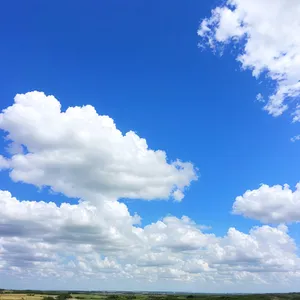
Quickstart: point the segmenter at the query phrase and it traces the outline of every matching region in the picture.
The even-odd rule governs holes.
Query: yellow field
[[[40,300],[47,295],[36,294],[32,295],[25,294],[7,293],[3,293],[5,294],[0,294],[0,300]]]

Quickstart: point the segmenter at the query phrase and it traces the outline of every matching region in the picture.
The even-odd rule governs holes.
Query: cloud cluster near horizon
[[[180,284],[191,282],[204,285],[208,283],[227,285],[250,283],[260,285],[293,283],[299,279],[300,260],[295,242],[289,234],[286,223],[300,221],[300,215],[295,212],[299,204],[298,188],[293,192],[286,186],[263,186],[236,198],[232,212],[268,223],[278,223],[275,227],[268,225],[258,226],[245,233],[232,226],[223,237],[206,231],[207,227],[196,223],[187,216],[180,217],[168,216],[144,226],[140,225],[141,217],[137,214],[131,215],[127,206],[118,199],[125,198],[151,200],[172,198],[176,201],[181,201],[192,181],[197,179],[196,170],[192,163],[169,159],[164,151],[150,149],[145,140],[132,131],[122,134],[111,117],[99,115],[93,106],[71,107],[62,112],[60,102],[53,96],[47,96],[40,91],[17,95],[13,104],[0,113],[0,126],[10,144],[7,155],[0,157],[0,168],[8,171],[11,180],[33,185],[39,188],[47,187],[66,196],[66,201],[60,205],[53,202],[17,199],[8,191],[0,191],[0,273],[19,278],[63,278],[69,280],[70,289],[74,279],[128,279],[139,282],[171,281]],[[78,204],[72,203],[69,198],[79,198]]]

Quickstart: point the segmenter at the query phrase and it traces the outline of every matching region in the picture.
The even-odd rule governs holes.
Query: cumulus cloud
[[[6,237],[17,237],[41,239],[46,242],[57,244],[61,244],[86,243],[92,245],[103,252],[107,250],[114,251],[123,250],[125,248],[135,247],[138,242],[138,237],[135,233],[136,228],[133,226],[139,223],[140,219],[137,215],[131,216],[128,211],[126,205],[117,201],[104,201],[93,206],[84,200],[75,206],[65,202],[58,207],[55,203],[51,203],[31,201],[19,201],[15,198],[7,191],[0,191],[0,204],[2,208],[0,215],[0,235]]]
[[[268,78],[275,82],[276,86],[273,93],[268,98],[264,108],[268,113],[274,116],[279,116],[291,106],[295,105],[295,102],[289,100],[298,99],[300,92],[300,38],[298,32],[300,32],[300,21],[299,17],[300,9],[300,4],[298,0],[254,0],[250,1],[244,0],[228,0],[223,4],[213,9],[210,17],[204,19],[199,27],[198,34],[201,38],[201,46],[207,45],[215,51],[222,51],[225,46],[231,43],[238,46],[235,51],[237,54],[236,60],[240,62],[243,68],[252,70],[253,76],[257,77],[262,74],[266,74]],[[300,119],[300,111],[296,104],[292,110],[293,121],[297,123]],[[259,100],[264,99],[260,93]]]
[[[185,282],[220,283],[239,284],[247,282],[260,283],[268,283],[285,278],[288,282],[297,278],[300,265],[294,240],[289,236],[287,227],[283,225],[276,227],[265,226],[252,228],[249,233],[243,233],[234,228],[230,228],[225,236],[203,233],[200,226],[187,217],[178,218],[171,216],[143,227],[138,226],[139,217],[130,215],[125,205],[118,202],[106,201],[101,207],[92,205],[84,201],[78,204],[63,203],[59,206],[53,203],[30,201],[21,201],[15,198],[7,191],[0,191],[0,198],[0,273],[12,276],[26,278],[64,278],[118,279],[142,280],[144,282],[155,282],[163,280]]]
[[[144,229],[153,246],[164,249],[166,248],[174,252],[177,252],[201,249],[203,247],[207,245],[215,240],[215,236],[212,234],[203,234],[200,228],[191,220],[188,217],[184,216],[180,219],[171,216],[169,217],[165,217],[163,220],[147,226]]]
[[[13,180],[33,184],[40,187],[49,186],[56,192],[60,192],[68,196],[88,199],[96,196],[115,199],[120,198],[156,199],[160,198],[165,199],[172,197],[179,202],[184,196],[184,191],[197,176],[192,163],[176,160],[169,163],[166,153],[160,150],[154,151],[149,148],[145,139],[141,138],[131,130],[123,135],[110,117],[99,115],[93,106],[88,105],[81,107],[69,107],[65,112],[61,111],[61,103],[53,96],[46,96],[43,92],[34,92],[16,95],[14,104],[4,110],[0,115],[0,128],[7,132],[7,138],[12,142],[14,151],[10,159],[6,161],[11,169],[10,175]]]
[[[0,171],[4,169],[7,169],[9,167],[9,163],[1,154],[0,157]]]
[[[36,92],[15,96],[15,103],[0,114],[0,126],[6,133],[7,140],[11,141],[7,158],[0,156],[0,167],[9,170],[11,179],[41,187],[46,186],[69,197],[80,198],[77,204],[64,202],[60,205],[50,202],[17,199],[8,191],[0,190],[0,282],[6,282],[6,278],[39,279],[44,278],[50,287],[56,279],[64,282],[64,288],[78,288],[77,282],[87,282],[83,289],[98,288],[98,280],[117,283],[112,289],[120,288],[119,283],[123,280],[140,284],[160,283],[165,288],[169,282],[176,283],[176,288],[185,288],[188,283],[202,284],[206,288],[209,284],[221,286],[243,284],[294,283],[299,276],[300,263],[294,240],[289,236],[287,227],[281,224],[277,227],[265,226],[252,228],[247,234],[231,227],[224,236],[204,232],[209,226],[198,224],[185,215],[180,218],[168,216],[142,227],[140,216],[130,214],[127,206],[119,201],[120,197],[151,199],[172,197],[177,201],[182,200],[185,190],[196,177],[195,169],[191,163],[177,160],[170,162],[164,152],[149,149],[145,140],[130,132],[123,135],[116,127],[112,119],[107,116],[98,115],[92,106],[72,107],[63,112],[58,99]],[[93,279],[97,285],[90,285]]]
[[[255,190],[248,190],[241,196],[237,197],[233,205],[233,213],[242,215],[246,217],[258,220],[264,223],[300,222],[300,184],[298,183],[294,191],[286,184],[282,186],[280,185],[269,186],[264,184]]]
[[[250,230],[249,234],[242,233],[234,228],[230,228],[226,236],[217,244],[211,246],[211,252],[212,256],[209,258],[216,264],[226,264],[229,268],[238,269],[251,272],[257,272],[261,271],[266,272],[279,271],[277,272],[288,271],[298,271],[300,261],[296,254],[296,246],[294,241],[289,237],[287,227],[283,225],[280,225],[274,228],[269,226],[255,227]],[[285,253],[286,257],[281,257],[280,254]]]

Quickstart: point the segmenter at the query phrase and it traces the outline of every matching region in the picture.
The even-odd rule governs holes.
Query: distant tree
[[[106,299],[111,300],[117,300],[121,298],[121,296],[116,294],[110,294],[112,295],[108,295],[106,298]]]
[[[137,296],[136,295],[132,293],[133,294],[128,294],[124,296],[124,299],[129,300],[137,299]]]
[[[72,294],[68,293],[62,293],[64,294],[59,294],[56,298],[56,300],[64,300],[72,298]],[[48,299],[43,299],[46,300]],[[49,300],[51,300],[50,298]]]
[[[43,297],[43,300],[55,300],[55,298],[50,296],[47,296]]]
[[[177,297],[179,296],[170,294],[166,296],[168,300],[170,300],[174,299],[174,300],[179,298]]]

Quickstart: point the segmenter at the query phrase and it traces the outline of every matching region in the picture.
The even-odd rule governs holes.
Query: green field
[[[232,299],[257,300],[277,300],[284,299],[289,300],[296,299],[300,300],[300,293],[280,294],[245,294],[241,295],[235,294],[185,294],[149,293],[134,293],[120,292],[116,293],[102,292],[95,292],[49,291],[22,291],[0,290],[0,300],[65,300],[69,299],[98,300],[102,299],[105,300],[129,300],[133,299],[138,300],[228,300]]]

